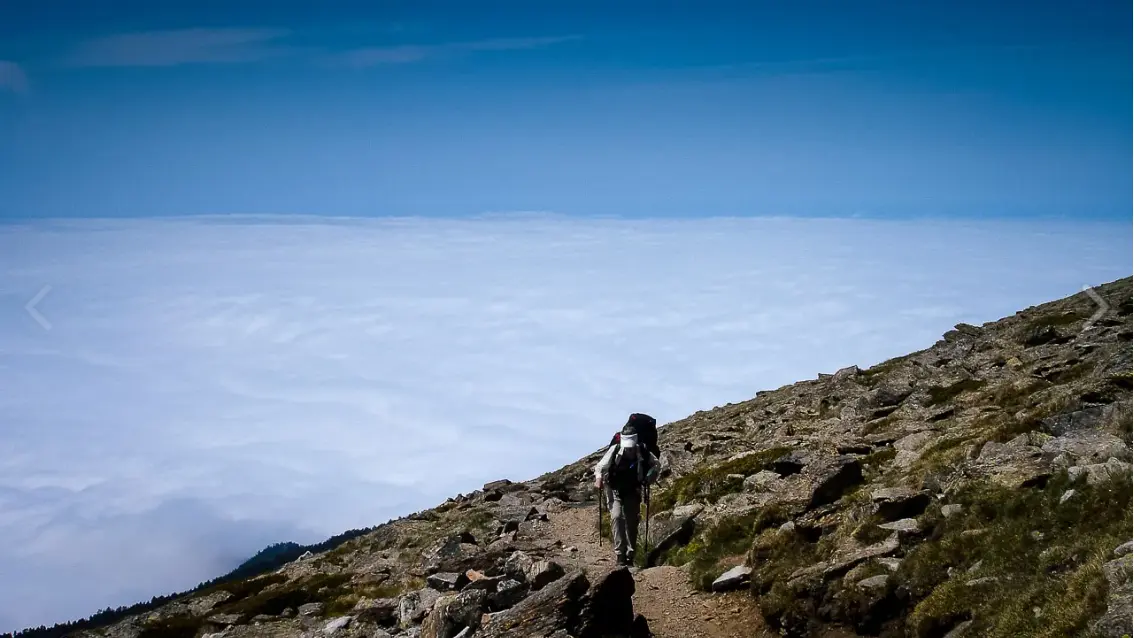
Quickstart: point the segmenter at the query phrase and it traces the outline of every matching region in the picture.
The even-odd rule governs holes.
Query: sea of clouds
[[[633,410],[651,413],[662,423],[852,364],[865,366],[930,345],[957,322],[982,323],[1131,273],[1131,224],[1063,221],[882,221],[847,219],[585,220],[535,215],[464,220],[259,218],[38,222],[0,227],[0,631],[60,621],[186,588],[227,571],[266,544],[286,540],[310,542],[422,509],[496,478],[529,479],[596,450]],[[40,323],[24,306],[39,293]]]

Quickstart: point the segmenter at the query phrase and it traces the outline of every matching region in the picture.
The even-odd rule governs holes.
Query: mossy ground
[[[1131,477],[1120,477],[1097,487],[1072,482],[1063,474],[1054,477],[1043,489],[1012,490],[984,483],[967,487],[951,500],[965,507],[962,513],[949,518],[940,517],[939,508],[934,507],[922,518],[930,537],[908,553],[895,577],[914,602],[907,624],[915,636],[932,636],[965,618],[974,621],[970,630],[981,636],[1068,636],[1083,633],[1090,619],[1105,611],[1106,584],[1100,567],[1115,547],[1131,538]],[[1060,505],[1060,496],[1073,486],[1077,495]]]
[[[974,392],[984,386],[985,381],[973,378],[966,378],[946,386],[935,386],[928,389],[929,395],[928,401],[924,404],[928,407],[941,404],[950,401],[965,392]]]
[[[737,475],[748,476],[769,468],[773,461],[789,452],[792,448],[776,447],[757,452],[735,460],[695,470],[679,477],[666,488],[653,496],[653,511],[658,512],[667,511],[677,506],[697,501],[714,503],[726,494],[738,492],[743,486],[728,475]]]
[[[674,547],[660,559],[663,564],[687,566],[693,586],[704,591],[710,590],[712,582],[726,569],[730,568],[743,561],[744,556],[751,546],[759,520],[759,514],[753,513],[747,515],[723,519],[697,536],[683,547]]]
[[[756,533],[747,562],[754,567],[752,588],[769,623],[789,629],[789,633],[825,622],[840,624],[873,623],[872,633],[888,623],[886,635],[941,636],[962,620],[972,620],[970,635],[997,637],[1022,636],[1048,637],[1086,635],[1090,621],[1105,611],[1107,586],[1101,565],[1112,558],[1114,548],[1132,538],[1131,477],[1117,477],[1107,483],[1092,487],[1082,479],[1074,483],[1062,472],[1042,487],[1013,490],[986,482],[972,483],[949,497],[948,502],[962,505],[962,512],[947,518],[940,514],[940,504],[934,504],[918,519],[924,531],[923,540],[907,549],[883,608],[837,578],[824,582],[820,579],[791,580],[792,573],[828,558],[841,537],[848,533],[865,546],[878,542],[890,533],[877,529],[877,520],[865,509],[859,517],[848,512],[840,529],[813,542],[798,532],[769,527],[760,531],[754,522],[746,531]],[[718,551],[695,542],[680,552],[671,552],[671,560],[697,561],[708,566]],[[860,567],[856,579],[887,572],[871,562]],[[861,509],[850,494],[845,500],[847,511]],[[1072,487],[1077,493],[1060,505],[1060,498]]]

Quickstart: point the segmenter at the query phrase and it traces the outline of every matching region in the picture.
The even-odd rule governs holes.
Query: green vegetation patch
[[[1087,316],[1075,311],[1067,311],[1069,312],[1045,314],[1034,318],[1028,321],[1027,325],[1027,330],[1034,331],[1050,327],[1059,327],[1073,324],[1088,318]]]
[[[925,407],[934,406],[951,400],[965,392],[969,392],[978,390],[985,385],[985,381],[973,378],[966,378],[946,386],[934,386],[928,389],[929,397]]]
[[[342,596],[352,593],[348,574],[316,574],[310,577],[287,582],[279,587],[263,591],[239,601],[226,603],[218,609],[218,613],[237,614],[250,618],[258,614],[278,615],[288,608],[297,608],[304,604],[316,602],[327,604]]]
[[[793,449],[786,447],[775,447],[716,465],[696,469],[674,480],[668,488],[653,496],[652,510],[659,512],[666,511],[677,506],[699,500],[713,504],[724,495],[738,491],[742,484],[727,477],[731,474],[748,476],[771,467],[771,463]]]
[[[249,578],[233,582],[223,583],[209,587],[200,591],[197,595],[204,596],[220,591],[225,591],[233,595],[226,602],[230,604],[257,594],[270,585],[287,581],[288,577],[283,574],[271,574],[263,576]]]
[[[910,355],[905,355],[887,360],[860,372],[855,378],[860,382],[869,387],[873,387],[889,373],[897,369],[906,362]]]
[[[1083,631],[1091,621],[1105,610],[1106,583],[1100,567],[1115,547],[1131,538],[1131,477],[1118,477],[1095,488],[1082,481],[1073,485],[1064,472],[1050,480],[1044,489],[1012,490],[988,483],[968,486],[950,500],[963,506],[962,513],[945,519],[935,506],[921,519],[930,536],[907,555],[895,576],[915,602],[906,623],[914,636],[938,635],[964,619],[971,619],[973,636],[1067,636]],[[1063,493],[1073,486],[1077,495],[1062,504],[1058,503]]]
[[[709,528],[683,547],[671,549],[662,559],[662,564],[677,565],[688,565],[692,584],[700,590],[709,591],[713,582],[724,570],[735,566],[736,560],[726,564],[725,560],[744,556],[751,547],[759,517],[755,512],[747,515],[724,519]]]
[[[788,627],[806,627],[816,616],[816,602],[808,584],[793,582],[790,577],[798,570],[816,564],[824,554],[821,544],[813,544],[797,532],[768,529],[756,536],[749,557],[749,563],[754,567],[751,579],[752,593],[758,596],[761,612],[773,628]]]
[[[176,615],[156,621],[145,623],[138,638],[193,638],[203,623],[201,618],[185,615]]]

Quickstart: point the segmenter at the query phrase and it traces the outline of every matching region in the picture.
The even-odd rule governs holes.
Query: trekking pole
[[[650,486],[645,486],[645,498],[646,514],[645,527],[644,550],[644,559],[643,563],[645,567],[649,567],[650,560],[649,551],[649,534],[650,512]]]
[[[603,544],[602,518],[603,508],[603,490],[600,486],[597,491],[598,507],[598,525],[597,527],[598,541],[600,548]]]

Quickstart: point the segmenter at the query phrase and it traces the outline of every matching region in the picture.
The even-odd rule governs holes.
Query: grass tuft
[[[786,447],[775,447],[709,467],[699,468],[677,478],[663,491],[653,496],[653,507],[658,512],[667,511],[677,506],[697,501],[714,503],[724,495],[738,491],[742,484],[727,477],[732,474],[748,476],[769,468],[773,462],[793,449]]]

